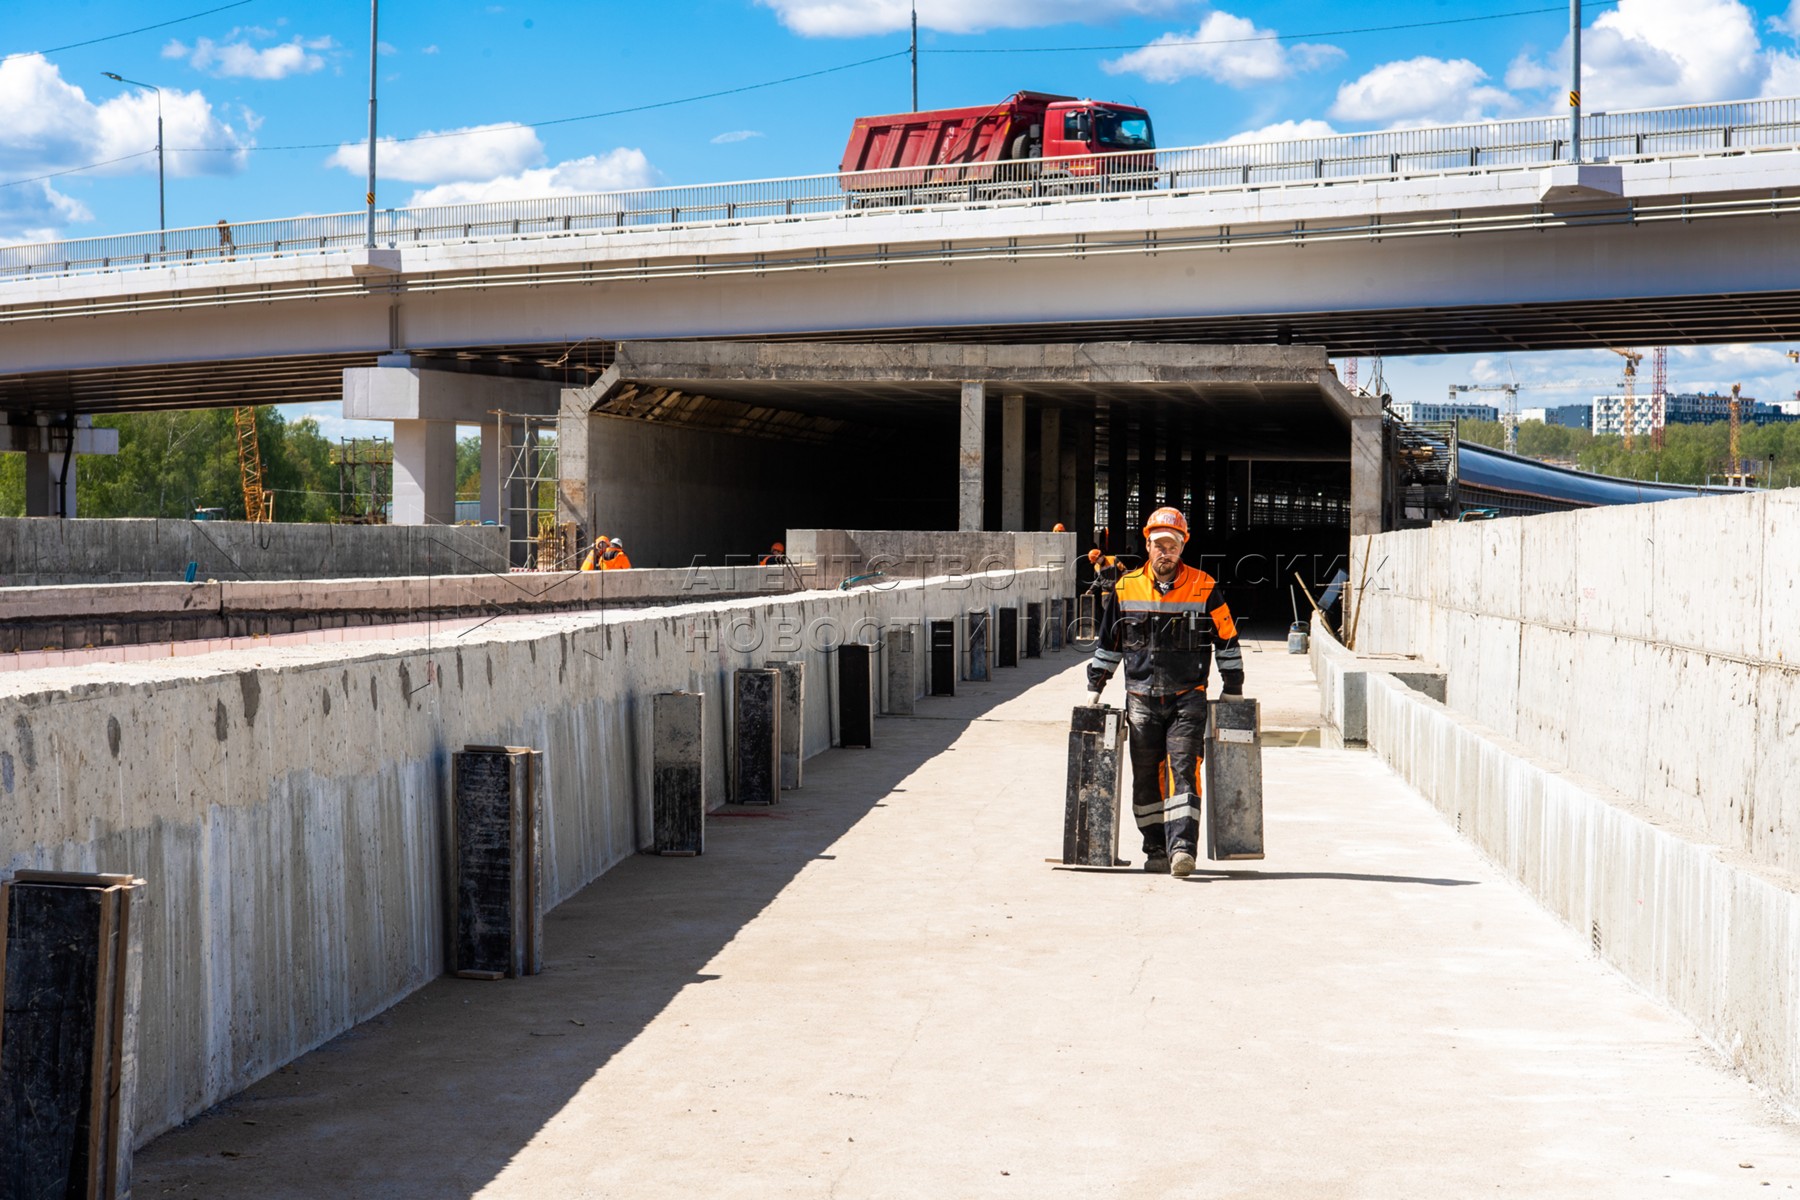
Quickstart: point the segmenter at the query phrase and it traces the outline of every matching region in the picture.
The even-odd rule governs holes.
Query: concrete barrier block
[[[1659,642],[1737,656],[1756,655],[1762,640],[1760,603],[1765,573],[1765,536],[1720,536],[1724,531],[1765,529],[1765,502],[1761,495],[1719,497],[1643,505],[1652,517],[1654,545],[1653,567],[1654,611],[1651,635]],[[1800,559],[1787,559],[1786,576]]]
[[[1792,662],[1800,658],[1800,572],[1793,569],[1794,564],[1800,563],[1800,497],[1783,492],[1771,492],[1764,499],[1764,523],[1762,529],[1764,575],[1759,603],[1760,626],[1758,647],[1761,658],[1775,662]]]
[[[1640,638],[1653,637],[1655,526],[1654,503],[1584,511],[1576,528],[1577,591],[1574,624],[1583,631]]]
[[[1473,633],[1476,658],[1476,683],[1467,710],[1478,720],[1510,737],[1517,735],[1520,658],[1520,625],[1516,620],[1479,616],[1473,619]]]
[[[1754,780],[1744,804],[1745,847],[1757,860],[1800,875],[1800,788],[1795,781],[1800,779],[1800,675],[1791,672],[1766,670],[1759,673],[1753,724],[1738,735],[1749,738],[1751,727],[1756,754]]]
[[[912,628],[890,627],[885,632],[885,712],[890,715],[913,715],[919,690],[918,633]]]
[[[1510,522],[1520,526],[1520,614],[1522,619],[1537,623],[1568,627],[1575,623],[1577,514],[1559,513]]]
[[[1566,765],[1588,772],[1634,801],[1643,797],[1654,679],[1649,673],[1647,648],[1640,642],[1604,636],[1588,636],[1578,639],[1569,686],[1572,695],[1569,716]]]
[[[1516,520],[1496,520],[1471,523],[1470,530],[1479,530],[1479,592],[1476,608],[1485,615],[1517,620],[1521,609],[1521,574],[1523,522]]]
[[[1571,632],[1534,625],[1521,626],[1518,661],[1517,715],[1514,736],[1555,762],[1568,762],[1569,727],[1572,708],[1578,699],[1570,686],[1577,640]]]
[[[1628,690],[1643,692],[1648,712],[1644,802],[1683,826],[1723,845],[1747,845],[1746,807],[1753,793],[1757,763],[1765,748],[1754,740],[1757,729],[1757,672],[1747,665],[1679,647],[1641,646],[1635,651],[1641,672]],[[1611,763],[1590,772],[1606,778],[1613,773]]]

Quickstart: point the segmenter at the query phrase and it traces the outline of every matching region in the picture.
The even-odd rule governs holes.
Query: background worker
[[[1120,664],[1124,663],[1133,786],[1133,813],[1143,838],[1146,871],[1184,877],[1194,870],[1198,844],[1208,680],[1215,649],[1226,696],[1242,696],[1244,669],[1236,624],[1214,578],[1180,560],[1189,533],[1186,519],[1178,510],[1165,506],[1152,514],[1143,531],[1150,555],[1147,564],[1120,577],[1101,615],[1097,645],[1088,669],[1090,706],[1099,704],[1102,690]]]
[[[769,553],[764,555],[759,561],[759,566],[778,565],[784,565],[789,561],[785,554],[785,547],[782,542],[776,541],[772,545]]]
[[[600,535],[595,540],[589,551],[582,561],[579,569],[584,572],[602,569],[602,561],[610,544],[609,539],[604,535]]]
[[[620,539],[614,538],[603,555],[600,567],[604,570],[616,570],[629,569],[631,564]]]

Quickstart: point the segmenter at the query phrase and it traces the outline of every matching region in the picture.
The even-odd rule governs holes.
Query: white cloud
[[[543,146],[534,130],[518,123],[500,123],[440,131],[424,131],[419,140],[399,141],[390,137],[378,140],[379,175],[385,179],[422,183],[443,183],[491,178],[517,173],[542,161]],[[355,173],[367,172],[367,141],[340,145],[325,163]]]
[[[1770,70],[1763,89],[1763,96],[1786,97],[1800,95],[1800,56],[1788,53],[1771,53],[1769,57]]]
[[[258,29],[234,29],[222,42],[201,36],[192,47],[173,39],[163,47],[162,56],[169,59],[184,59],[195,69],[220,77],[278,80],[292,75],[314,73],[325,66],[324,52],[336,48],[331,37],[307,38],[297,36],[289,41],[258,49],[245,39],[252,36],[268,36],[269,31]]]
[[[1299,71],[1312,69],[1345,57],[1342,50],[1332,46],[1311,44],[1286,45],[1273,39],[1273,30],[1258,28],[1250,19],[1215,10],[1191,33],[1176,32],[1163,35],[1142,48],[1101,64],[1109,74],[1135,73],[1153,82],[1168,83],[1199,74],[1233,87],[1244,88],[1281,80]]]
[[[718,134],[711,139],[712,144],[729,144],[764,137],[764,132],[753,130],[737,130]]]
[[[1599,15],[1582,38],[1582,90],[1584,106],[1591,111],[1684,104],[1763,94],[1782,55],[1762,50],[1753,12],[1739,0],[1621,0],[1617,8]],[[1563,89],[1567,80],[1568,46],[1566,38],[1558,49],[1539,59],[1521,57],[1507,72],[1507,85],[1520,89]]]
[[[81,88],[63,80],[58,67],[36,54],[0,61],[0,144],[0,182],[108,162],[82,174],[89,176],[152,174],[157,170],[156,145],[157,100],[154,93],[125,84],[103,84],[118,91],[96,104]],[[217,113],[203,94],[168,87],[162,93],[167,171],[172,177],[231,173],[244,168],[252,138]],[[0,239],[40,241],[61,237],[64,226],[93,219],[86,206],[56,188],[67,178],[0,188]],[[218,147],[220,152],[195,152],[198,147]]]
[[[1784,14],[1772,17],[1767,20],[1767,25],[1774,30],[1800,39],[1800,0],[1793,0]]]
[[[1183,0],[1037,0],[1036,4],[1004,0],[918,0],[919,27],[957,35],[999,28],[1031,28],[1071,22],[1102,23],[1119,17],[1155,15],[1181,8]],[[781,23],[795,33],[810,37],[852,37],[908,29],[912,12],[910,0],[756,0],[760,5],[773,9]]]
[[[409,206],[445,205],[575,195],[654,186],[660,178],[641,149],[620,147],[600,156],[592,155],[546,167],[480,180],[452,182],[415,192],[408,202]]]
[[[1225,139],[1225,144],[1244,144],[1273,143],[1332,136],[1338,133],[1327,121],[1315,119],[1281,121],[1252,130],[1241,132]]]
[[[1329,114],[1336,119],[1366,125],[1397,125],[1443,123],[1477,120],[1516,109],[1518,103],[1506,92],[1480,83],[1488,77],[1480,67],[1466,59],[1447,60],[1422,56],[1380,65],[1359,78],[1341,85]]]
[[[57,66],[34,54],[0,62],[0,112],[7,115],[0,127],[0,172],[9,177],[68,168],[150,151],[155,147],[158,103],[155,93],[126,84],[106,85],[120,90],[99,103],[91,102],[82,88],[64,81]],[[251,139],[221,117],[202,93],[165,87],[161,95],[168,172],[177,175],[226,174],[242,168]],[[93,171],[103,176],[156,171],[154,153]],[[220,152],[197,152],[197,148],[219,148]]]
[[[435,43],[422,48],[421,53],[425,55],[436,55],[440,53],[440,49]]]

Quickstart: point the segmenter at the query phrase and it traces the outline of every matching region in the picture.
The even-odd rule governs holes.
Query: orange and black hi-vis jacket
[[[1236,624],[1213,577],[1184,563],[1166,589],[1158,583],[1148,564],[1122,576],[1101,616],[1096,647],[1088,669],[1090,690],[1101,690],[1122,661],[1127,694],[1167,697],[1206,687],[1214,651],[1228,692],[1241,690],[1244,668]]]

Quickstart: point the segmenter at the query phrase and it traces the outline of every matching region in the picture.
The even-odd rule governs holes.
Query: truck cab
[[[1040,150],[1035,157],[1054,158],[1087,154],[1154,149],[1154,138],[1149,116],[1144,110],[1128,106],[1089,100],[1071,100],[1052,103],[1046,109]]]

